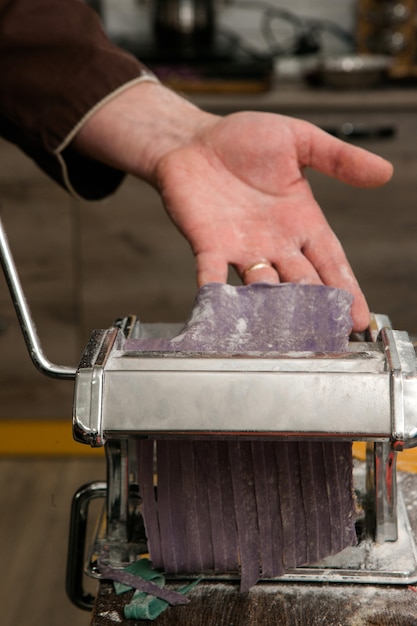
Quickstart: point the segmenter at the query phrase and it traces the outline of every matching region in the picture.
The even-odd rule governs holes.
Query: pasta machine
[[[414,344],[407,332],[394,330],[387,315],[373,315],[367,333],[352,336],[347,353],[295,353],[266,356],[243,355],[235,356],[141,352],[135,348],[135,340],[144,337],[174,337],[181,328],[176,324],[144,324],[132,315],[117,320],[109,329],[94,330],[77,369],[50,363],[43,354],[3,228],[0,223],[0,248],[1,262],[30,355],[36,367],[45,375],[74,381],[73,434],[77,441],[94,447],[105,446],[107,462],[107,481],[91,483],[80,488],[73,498],[67,572],[67,591],[74,604],[87,609],[92,607],[93,597],[84,591],[83,574],[99,578],[98,559],[103,550],[109,553],[111,565],[122,567],[147,551],[137,486],[135,440],[155,435],[166,437],[319,439],[367,442],[367,463],[355,465],[354,477],[360,511],[357,522],[358,544],[319,563],[288,571],[280,581],[412,584],[417,581],[417,553],[401,492],[397,488],[396,457],[403,449],[417,445],[417,359]],[[105,504],[92,545],[86,550],[86,532],[89,504],[97,498],[105,498]],[[279,403],[283,408],[278,421],[273,408]]]

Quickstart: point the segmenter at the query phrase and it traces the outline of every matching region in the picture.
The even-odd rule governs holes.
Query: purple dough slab
[[[302,285],[287,283],[277,285],[255,284],[240,287],[211,283],[201,288],[197,295],[191,316],[180,334],[172,339],[136,339],[126,340],[125,351],[166,351],[191,352],[202,351],[210,353],[261,351],[265,352],[308,351],[346,351],[352,324],[350,316],[352,297],[348,293],[322,285]]]
[[[350,443],[284,442],[232,442],[208,441],[196,443],[164,440],[158,442],[158,498],[157,507],[160,535],[161,565],[167,572],[186,573],[195,569],[234,572],[240,566],[242,591],[251,587],[259,578],[281,575],[287,569],[319,560],[355,542],[352,486],[351,447]],[[351,327],[350,310],[352,299],[348,293],[323,286],[285,284],[272,286],[258,284],[241,287],[211,284],[199,290],[191,316],[181,333],[173,339],[135,339],[126,342],[125,351],[201,352],[206,353],[315,351],[320,352],[341,352],[346,350]],[[143,490],[151,498],[150,488]],[[192,510],[192,519],[186,518]],[[147,541],[153,541],[150,532]]]

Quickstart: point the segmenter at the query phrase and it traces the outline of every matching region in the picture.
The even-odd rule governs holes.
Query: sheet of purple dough
[[[350,443],[262,442],[205,442],[205,456],[198,465],[190,463],[189,450],[183,460],[179,441],[157,441],[158,477],[158,512],[161,537],[162,565],[167,573],[180,572],[185,560],[191,568],[236,571],[240,566],[242,591],[248,588],[260,578],[281,575],[287,569],[316,561],[341,550],[355,541],[351,464],[351,447]],[[198,292],[191,316],[181,333],[173,339],[134,339],[126,342],[126,351],[202,352],[207,353],[255,352],[259,353],[301,351],[337,352],[346,351],[351,328],[350,309],[352,296],[342,291],[323,286],[284,284],[274,286],[257,284],[238,287],[210,283]],[[231,466],[226,462],[225,471],[232,479],[220,483],[222,489],[232,489],[226,500],[233,501],[233,512],[224,510],[222,519],[219,503],[213,495],[219,484],[219,475],[208,470],[214,466],[207,448],[219,451],[223,443],[227,443]],[[197,484],[200,497],[214,502],[207,515],[196,510]],[[237,528],[226,536],[232,547],[226,547],[224,540],[216,542],[216,532],[230,527],[230,517]],[[193,519],[189,538],[185,531],[187,510],[200,519]],[[209,542],[213,553],[202,557],[201,542]],[[193,561],[187,555],[187,545],[197,552]],[[196,523],[200,526],[196,543]],[[171,507],[179,509],[174,514]]]
[[[312,351],[346,351],[352,324],[350,316],[352,297],[347,292],[322,285],[303,285],[288,283],[277,285],[256,284],[235,287],[218,283],[211,283],[201,288],[197,294],[191,315],[180,334],[172,339],[136,339],[126,340],[125,351],[165,351],[217,353],[258,351],[263,352]]]

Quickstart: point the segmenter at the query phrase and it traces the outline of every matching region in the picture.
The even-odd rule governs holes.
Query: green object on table
[[[136,590],[129,604],[124,607],[124,614],[127,619],[138,619],[153,620],[157,618],[164,610],[170,606],[166,601],[141,591]],[[157,585],[161,588],[165,586],[165,578],[161,573],[153,569],[148,559],[143,558],[125,568],[125,571],[140,577]],[[121,583],[115,582],[114,587],[117,594],[121,594],[131,590],[131,587]],[[197,579],[191,583],[176,590],[178,593],[185,594],[189,592],[201,579]]]

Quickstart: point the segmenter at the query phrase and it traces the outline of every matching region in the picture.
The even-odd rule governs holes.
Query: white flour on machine
[[[368,442],[366,464],[356,463],[353,472],[357,503],[356,544],[318,562],[286,571],[278,580],[304,582],[316,581],[360,583],[413,584],[417,581],[417,553],[401,494],[397,488],[396,457],[403,449],[417,445],[417,359],[413,343],[407,332],[394,330],[386,315],[373,315],[368,331],[360,336],[352,337],[347,352],[227,355],[179,354],[134,349],[140,339],[152,338],[169,339],[177,336],[182,327],[176,324],[142,324],[133,316],[122,318],[108,329],[94,331],[78,367],[73,369],[52,364],[44,358],[2,226],[0,232],[1,261],[30,354],[37,368],[47,375],[75,381],[73,431],[76,441],[93,446],[105,446],[107,462],[107,481],[88,484],[75,493],[72,509],[67,574],[67,588],[70,598],[81,608],[92,608],[93,598],[83,590],[83,575],[101,578],[99,563],[105,557],[111,567],[124,567],[148,551],[138,486],[137,442],[153,438],[190,440],[301,441]],[[86,532],[89,504],[95,498],[105,498],[105,503],[92,544],[86,547]],[[206,575],[215,579],[236,578],[236,572],[218,572]]]

